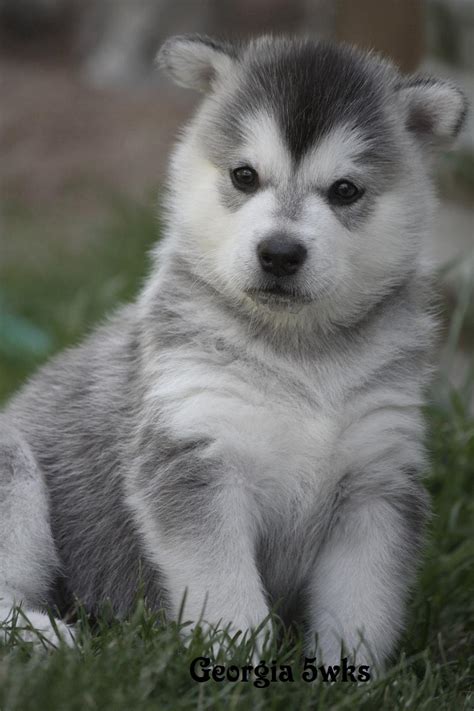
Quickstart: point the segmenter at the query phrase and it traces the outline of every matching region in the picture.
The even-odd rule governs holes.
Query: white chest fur
[[[161,355],[158,363],[159,375],[150,394],[151,401],[158,404],[163,420],[174,439],[184,441],[205,439],[211,441],[208,453],[219,458],[226,463],[226,471],[250,491],[257,490],[262,494],[266,489],[271,490],[273,496],[298,496],[298,490],[317,497],[318,491],[333,474],[334,453],[341,427],[340,413],[322,399],[322,394],[303,372],[295,371],[294,365],[282,369],[277,373],[270,367],[261,369],[253,362],[219,356],[213,358],[196,353],[184,353],[177,356],[176,352]]]

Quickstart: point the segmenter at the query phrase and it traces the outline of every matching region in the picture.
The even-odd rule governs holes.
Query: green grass
[[[79,244],[63,238],[63,231],[67,235],[69,228],[67,222],[56,227],[49,215],[38,215],[14,206],[5,208],[5,230],[15,243],[0,262],[0,401],[12,393],[30,372],[53,353],[80,340],[92,326],[118,303],[128,301],[137,290],[147,268],[147,252],[156,240],[159,224],[152,207],[125,200],[112,199],[108,202],[107,219],[102,225],[90,227],[92,233],[80,239]]]
[[[194,682],[189,673],[190,660],[207,653],[213,640],[194,632],[185,647],[176,624],[158,624],[162,619],[146,611],[140,603],[129,621],[108,623],[103,620],[93,630],[83,616],[75,648],[47,646],[40,653],[14,635],[0,649],[0,711],[45,711],[68,710],[133,711],[165,709],[350,709],[473,709],[474,701],[474,422],[467,412],[467,397],[454,394],[439,399],[426,410],[430,425],[429,445],[433,462],[427,477],[435,512],[423,564],[412,601],[406,633],[390,669],[378,680],[369,684],[337,683],[308,684],[298,679],[301,648],[298,638],[285,637],[279,646],[269,649],[265,659],[292,664],[296,680],[292,683],[277,682],[260,689],[251,682]],[[0,265],[0,314],[5,326],[0,353],[0,398],[12,393],[37,365],[55,351],[77,340],[118,301],[129,299],[137,289],[146,268],[145,254],[155,237],[157,227],[151,208],[122,203],[112,206],[112,218],[80,249],[37,233],[37,243],[31,241],[31,218],[11,211],[8,217],[18,239],[17,256],[24,243],[32,253],[20,262],[14,255]],[[249,644],[234,642],[232,663],[245,664]]]

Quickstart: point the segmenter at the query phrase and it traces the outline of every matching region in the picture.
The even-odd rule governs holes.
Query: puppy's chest
[[[255,487],[262,496],[268,491],[275,495],[291,491],[295,495],[316,492],[333,473],[334,457],[340,430],[340,412],[325,396],[324,390],[307,373],[290,366],[277,369],[257,367],[252,363],[232,362],[226,366],[189,359],[177,378],[176,373],[171,381],[163,378],[155,393],[168,425],[177,439],[204,439],[210,441],[210,452],[226,464],[228,471],[249,488]]]

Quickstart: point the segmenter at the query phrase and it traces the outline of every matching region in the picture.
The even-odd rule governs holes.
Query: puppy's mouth
[[[270,287],[254,288],[247,289],[245,293],[253,302],[259,305],[265,306],[271,310],[277,311],[286,310],[292,313],[298,312],[306,304],[311,303],[312,299],[306,294],[298,292],[292,291],[279,285],[275,285]]]

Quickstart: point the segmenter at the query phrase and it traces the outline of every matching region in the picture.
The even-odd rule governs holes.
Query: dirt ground
[[[180,125],[192,106],[193,96],[167,86],[164,81],[134,89],[115,89],[99,90],[86,85],[77,70],[66,61],[63,66],[60,61],[36,61],[31,58],[0,57],[0,197],[3,202],[16,201],[36,208],[57,205],[65,200],[79,203],[85,211],[94,210],[94,192],[102,190],[116,192],[140,198],[146,190],[162,181],[170,145]]]

